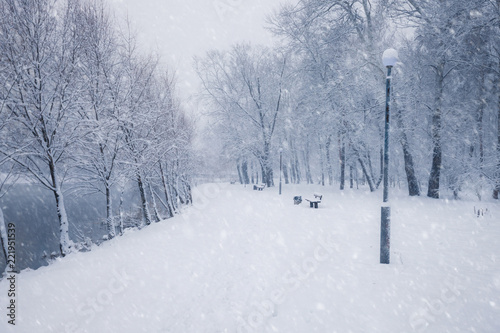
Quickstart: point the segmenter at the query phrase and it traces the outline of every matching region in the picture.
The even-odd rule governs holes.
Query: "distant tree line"
[[[272,185],[280,148],[283,148],[283,175],[286,183],[304,182],[353,187],[358,179],[375,192],[382,182],[386,68],[382,64],[381,58],[384,50],[391,47],[399,51],[400,61],[393,70],[391,110],[391,183],[406,182],[409,195],[425,194],[436,199],[446,191],[458,198],[464,192],[473,193],[480,199],[486,196],[498,199],[500,184],[500,0],[438,0],[302,0],[295,3],[283,5],[268,20],[268,26],[278,41],[274,49],[240,43],[229,50],[212,51],[195,63],[203,85],[202,97],[212,116],[214,134],[222,138],[223,156],[233,161],[242,183],[248,183],[261,177],[262,182]]]
[[[68,190],[84,193],[101,193],[107,204],[106,221],[109,239],[123,231],[123,215],[115,216],[117,205],[112,203],[112,193],[122,191],[125,183],[135,182],[140,198],[143,225],[173,216],[181,205],[191,203],[191,182],[193,123],[181,108],[175,92],[175,81],[173,75],[161,66],[158,57],[139,52],[136,40],[127,21],[120,29],[105,5],[100,0],[0,0],[0,184],[3,195],[16,178],[42,185],[53,193],[60,227],[60,251],[63,256],[79,248],[69,235],[69,225],[64,198]]]

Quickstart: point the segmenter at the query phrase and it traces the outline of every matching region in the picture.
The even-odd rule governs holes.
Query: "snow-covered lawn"
[[[107,242],[87,253],[73,254],[48,267],[23,272],[17,276],[17,318],[15,328],[7,324],[7,280],[0,282],[1,332],[131,332],[384,332],[500,332],[500,203],[434,200],[425,197],[409,198],[403,192],[392,195],[391,265],[379,265],[380,217],[381,191],[370,193],[363,190],[347,190],[343,193],[330,187],[284,185],[282,197],[278,195],[278,188],[266,188],[262,192],[238,185],[208,184],[195,189],[194,206],[185,210],[184,215],[158,223]],[[294,206],[293,195],[311,196],[314,191],[325,195],[319,209],[310,209],[307,202]],[[474,215],[474,207],[488,210],[488,215],[479,218]]]

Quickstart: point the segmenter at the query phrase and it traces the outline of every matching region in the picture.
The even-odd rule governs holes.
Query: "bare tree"
[[[443,167],[443,108],[445,107],[446,89],[447,82],[452,81],[452,73],[462,65],[464,59],[459,58],[465,53],[460,50],[461,41],[474,26],[470,16],[471,11],[482,8],[481,2],[452,1],[426,2],[408,0],[400,2],[400,6],[395,11],[418,24],[417,39],[429,65],[433,72],[433,94],[431,122],[432,154],[432,164],[428,184],[427,196],[434,198],[439,198],[441,178],[441,174]]]
[[[313,119],[319,118],[322,126],[309,122],[308,132],[314,131],[330,139],[326,141],[330,149],[332,138],[336,138],[339,159],[340,177],[340,189],[344,189],[346,167],[349,161],[370,156],[370,150],[375,149],[379,150],[382,146],[382,138],[380,134],[381,122],[373,110],[381,96],[373,95],[372,91],[383,91],[384,73],[380,59],[382,45],[386,31],[386,15],[387,9],[385,1],[367,1],[363,0],[337,1],[309,0],[300,2],[296,5],[283,5],[280,11],[270,18],[271,29],[275,34],[286,38],[287,47],[302,60],[298,66],[301,73],[300,78],[308,83],[303,86],[315,87],[314,90],[302,89],[302,101],[311,108],[316,109]],[[329,169],[327,173],[332,174],[330,150],[325,148],[324,155]],[[370,158],[364,161],[368,177],[372,177],[372,162]],[[352,135],[351,130],[362,131],[363,135]],[[355,142],[362,137],[362,142]]]
[[[85,135],[76,157],[76,165],[81,171],[79,178],[81,186],[87,192],[100,192],[106,197],[106,219],[109,238],[113,238],[115,234],[111,194],[112,188],[117,178],[117,170],[119,162],[119,154],[123,145],[122,134],[119,127],[119,113],[120,103],[118,91],[120,87],[115,78],[120,75],[118,68],[119,62],[115,32],[109,13],[100,0],[85,3],[82,7],[81,24],[84,40],[82,49],[80,66],[84,82],[80,114],[85,128]]]
[[[51,0],[43,0],[34,2],[6,0],[1,2],[3,19],[0,25],[1,32],[2,56],[6,63],[11,74],[9,84],[13,91],[5,106],[11,114],[13,126],[7,129],[9,139],[3,142],[0,152],[23,167],[26,173],[51,191],[55,198],[60,228],[60,251],[63,256],[72,251],[73,244],[69,237],[69,226],[62,187],[67,170],[66,165],[71,147],[79,140],[79,122],[76,116],[79,88],[78,61],[81,48],[81,39],[78,33],[78,5],[76,1],[70,1],[62,4]],[[52,15],[56,9],[64,14],[58,16]]]
[[[224,53],[216,51],[209,52],[205,58],[197,61],[197,71],[203,83],[205,97],[212,103],[214,114],[233,137],[232,143],[245,142],[245,149],[256,157],[261,167],[262,181],[269,186],[273,186],[273,172],[271,160],[272,142],[278,124],[278,120],[283,108],[284,100],[287,64],[287,57],[273,52],[266,48],[240,44],[235,46],[228,52]]]

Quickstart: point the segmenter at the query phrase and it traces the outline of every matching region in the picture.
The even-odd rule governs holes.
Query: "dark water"
[[[51,253],[59,253],[59,227],[55,199],[52,192],[40,186],[31,184],[20,184],[13,187],[0,201],[6,224],[14,222],[16,231],[16,269],[21,270],[28,268],[35,269],[43,265],[47,265]],[[65,194],[65,204],[70,226],[70,238],[74,241],[81,241],[84,237],[88,237],[95,243],[99,243],[107,233],[105,224],[106,208],[106,203],[104,195],[100,194],[85,195]],[[139,210],[138,199],[133,187],[129,186],[124,195],[124,212],[129,215],[134,215]],[[113,199],[114,214],[118,214],[119,193]],[[3,271],[5,267],[5,259],[0,255],[0,270]]]

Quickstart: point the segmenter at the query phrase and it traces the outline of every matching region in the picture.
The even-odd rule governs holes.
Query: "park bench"
[[[253,190],[256,190],[261,191],[265,188],[266,184],[262,184],[258,185],[254,184],[253,186]]]
[[[314,199],[304,199],[307,200],[310,204],[310,208],[318,208],[318,204],[321,203],[322,198],[322,194],[314,193],[313,195]]]

